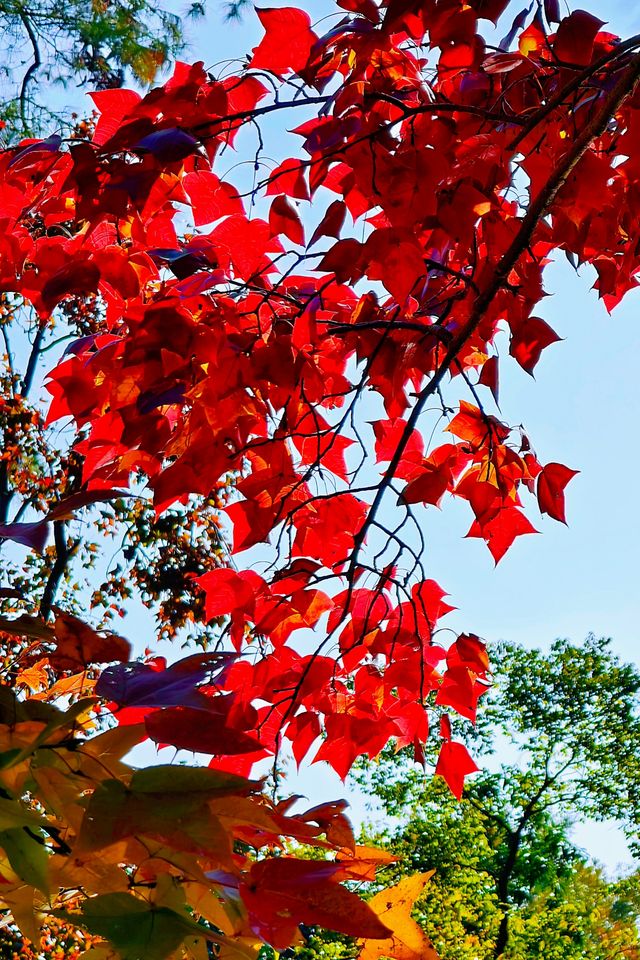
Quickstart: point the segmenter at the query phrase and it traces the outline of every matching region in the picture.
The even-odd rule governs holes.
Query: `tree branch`
[[[358,563],[359,552],[381,506],[386,493],[393,481],[404,452],[427,402],[437,391],[444,377],[456,360],[460,351],[479,325],[497,293],[505,286],[509,274],[530,244],[536,228],[569,176],[596,138],[602,134],[624,100],[635,87],[640,77],[640,56],[636,56],[630,67],[611,90],[602,107],[589,121],[553,174],[530,205],[516,236],[498,263],[490,280],[476,298],[469,317],[452,339],[438,369],[420,393],[412,410],[393,456],[382,478],[364,523],[356,536],[348,573],[352,578]]]
[[[22,122],[25,127],[28,125],[26,112],[27,96],[28,87],[42,63],[42,59],[37,37],[31,21],[24,11],[20,11],[18,15],[25,29],[32,47],[33,55],[33,59],[23,77],[19,96],[20,114]]]
[[[54,539],[56,551],[56,557],[43,592],[38,615],[44,619],[48,619],[56,593],[70,560],[77,550],[80,543],[79,539],[69,547],[67,543],[66,532],[66,525],[64,521],[54,521]]]
[[[22,387],[23,395],[27,397],[33,384],[34,377],[36,372],[37,366],[41,351],[41,346],[45,333],[46,327],[40,323],[37,330],[31,349],[24,377],[22,381]]]

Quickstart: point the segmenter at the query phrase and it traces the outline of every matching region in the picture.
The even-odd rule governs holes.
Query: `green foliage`
[[[0,89],[0,116],[15,136],[35,132],[56,113],[51,101],[51,84],[63,87],[89,85],[92,90],[121,86],[128,75],[144,85],[152,82],[159,68],[183,48],[183,26],[181,17],[147,0],[39,0],[26,4],[18,0],[0,0],[0,27],[3,37],[3,83]],[[189,16],[203,15],[201,3],[192,3],[186,11]]]
[[[615,817],[623,827],[635,852],[638,848],[638,802],[640,779],[637,757],[640,676],[632,666],[621,664],[611,653],[608,641],[590,636],[582,646],[556,640],[548,653],[526,650],[514,644],[504,644],[494,653],[495,685],[479,711],[474,746],[509,761],[477,776],[468,784],[460,804],[452,797],[443,781],[426,776],[409,759],[387,756],[382,763],[361,768],[358,780],[399,824],[382,832],[370,831],[365,842],[384,844],[399,856],[388,879],[435,868],[417,917],[444,960],[489,960],[500,956],[512,960],[611,960],[638,956],[639,873],[613,883],[569,838],[570,825],[578,820]]]

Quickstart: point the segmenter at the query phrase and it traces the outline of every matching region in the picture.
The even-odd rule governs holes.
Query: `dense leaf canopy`
[[[240,71],[212,76],[201,65],[177,64],[170,80],[145,95],[122,89],[97,90],[95,131],[23,141],[0,154],[0,281],[4,330],[21,323],[29,338],[5,354],[0,536],[8,543],[11,572],[17,550],[34,552],[3,588],[4,686],[0,687],[2,900],[32,939],[43,914],[84,929],[128,960],[206,954],[208,940],[223,957],[252,956],[261,940],[284,950],[304,924],[319,924],[362,939],[365,958],[403,949],[384,920],[385,901],[367,907],[344,881],[370,881],[382,854],[356,848],[341,802],[301,811],[264,795],[261,782],[247,779],[258,760],[276,766],[281,752],[328,762],[344,777],[359,755],[377,756],[389,741],[423,759],[434,702],[440,714],[438,771],[458,797],[476,762],[452,731],[449,712],[472,721],[491,680],[485,644],[472,632],[450,639],[439,623],[451,608],[424,555],[429,513],[454,497],[468,505],[471,537],[483,539],[497,563],[517,537],[535,532],[532,512],[565,521],[565,489],[576,471],[537,455],[527,434],[497,417],[499,346],[507,337],[509,357],[530,374],[557,334],[537,314],[546,263],[563,253],[596,269],[596,287],[610,309],[635,285],[640,263],[637,148],[640,40],[619,41],[583,10],[561,17],[554,2],[518,15],[498,47],[488,46],[480,31],[507,11],[507,1],[340,0],[334,21],[313,28],[307,13],[293,8],[259,9],[264,35]],[[92,604],[116,607],[127,594],[126,569],[135,570],[129,594],[158,603],[166,633],[177,596],[177,625],[198,624],[203,650],[171,663],[150,653],[135,661],[128,641],[91,623],[63,586],[72,562],[86,548],[86,515],[123,538],[125,566],[108,570]],[[206,756],[210,766],[163,765],[136,770],[124,759],[143,740]],[[30,395],[47,340],[50,402],[45,425]],[[327,861],[291,856],[286,839],[314,845]],[[251,176],[228,160],[233,151],[250,160]],[[54,449],[55,431],[69,446]]]

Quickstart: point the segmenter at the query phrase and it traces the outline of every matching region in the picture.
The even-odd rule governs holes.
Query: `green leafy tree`
[[[144,85],[153,81],[160,66],[180,51],[183,45],[183,27],[181,17],[148,0],[30,0],[0,0],[0,28],[3,38],[3,61],[0,90],[0,115],[13,135],[27,134],[38,130],[44,120],[56,115],[51,99],[50,87],[53,83],[62,87],[87,85],[94,90],[121,86],[128,74]],[[186,10],[187,16],[204,14],[203,3],[192,2]]]
[[[622,826],[635,853],[638,849],[640,767],[638,760],[640,674],[630,665],[622,664],[611,654],[609,641],[590,636],[581,647],[559,639],[547,653],[504,643],[495,651],[495,687],[487,694],[471,739],[502,763],[470,780],[460,804],[449,793],[443,781],[426,777],[410,760],[387,757],[379,766],[368,765],[358,776],[367,791],[373,794],[400,826],[368,836],[369,842],[384,842],[399,856],[394,875],[435,869],[435,875],[420,906],[419,919],[444,960],[488,960],[501,957],[518,960],[544,956],[548,960],[607,960],[638,956],[638,874],[613,884],[570,839],[570,824],[585,819],[615,818]]]

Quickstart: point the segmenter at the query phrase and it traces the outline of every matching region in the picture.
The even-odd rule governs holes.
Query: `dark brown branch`
[[[79,547],[80,541],[75,541],[71,546],[67,543],[66,530],[66,525],[64,521],[54,521],[54,540],[56,552],[56,557],[44,589],[40,605],[39,614],[43,619],[48,619],[58,588],[67,568],[69,562]]]
[[[507,113],[485,109],[481,107],[449,101],[436,100],[414,106],[407,104],[402,100],[392,95],[376,91],[365,95],[365,99],[387,102],[402,111],[404,120],[426,113],[459,113],[468,114],[499,123],[507,123],[522,126],[526,122],[514,113]]]
[[[27,126],[26,104],[28,87],[42,63],[41,55],[37,37],[31,21],[22,10],[18,15],[25,29],[32,47],[33,54],[33,58],[23,77],[19,97],[21,119],[24,126]]]
[[[499,903],[502,914],[494,951],[494,960],[499,960],[503,955],[507,947],[509,938],[509,922],[510,918],[509,899],[510,886],[519,851],[523,833],[529,821],[536,811],[540,800],[544,793],[554,782],[546,775],[539,788],[524,808],[522,815],[515,830],[509,832],[507,843],[507,855],[504,863],[496,879],[496,889]]]
[[[31,349],[24,377],[22,381],[22,391],[24,396],[27,397],[33,384],[38,362],[41,352],[41,346],[45,333],[46,327],[40,323],[37,330]]]

